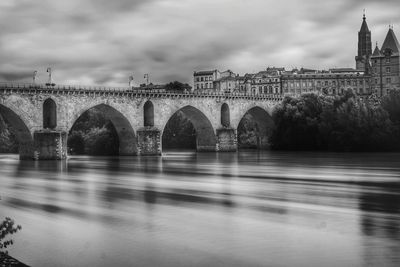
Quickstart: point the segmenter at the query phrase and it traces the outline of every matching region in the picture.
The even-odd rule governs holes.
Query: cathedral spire
[[[361,27],[359,32],[358,33],[358,52],[356,58],[356,68],[361,70],[365,70],[365,65],[369,59],[372,54],[372,50],[371,33],[368,27],[366,20],[365,10],[364,8],[363,14],[363,18]]]

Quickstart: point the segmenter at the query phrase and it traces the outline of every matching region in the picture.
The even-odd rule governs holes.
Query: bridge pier
[[[33,156],[32,154],[34,160],[62,160],[67,158],[67,134],[65,131],[49,130],[44,130],[40,131],[34,131],[34,141]]]
[[[217,144],[216,151],[223,152],[233,152],[237,151],[237,137],[235,129],[228,127],[223,127],[225,128],[220,128],[216,130],[217,140]]]
[[[137,154],[140,155],[161,155],[162,150],[161,143],[161,131],[155,127],[148,126],[138,129],[137,132]]]

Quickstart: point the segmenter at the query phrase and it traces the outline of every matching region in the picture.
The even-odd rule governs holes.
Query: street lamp
[[[36,77],[37,73],[36,69],[33,73],[33,84],[36,84]]]
[[[130,77],[129,75],[129,87],[134,87],[132,86],[134,78],[132,74]]]
[[[52,71],[51,67],[48,67],[46,71],[48,74],[49,72],[49,76],[48,83],[45,84],[48,86],[53,86],[56,84],[52,83]]]

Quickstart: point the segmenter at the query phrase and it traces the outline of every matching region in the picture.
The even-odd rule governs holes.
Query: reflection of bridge
[[[76,120],[86,111],[91,108],[97,108],[112,122],[118,134],[120,143],[120,155],[153,155],[161,154],[161,136],[168,121],[177,111],[182,111],[192,123],[196,131],[197,145],[197,151],[235,151],[237,147],[236,136],[236,130],[241,120],[246,113],[250,114],[257,123],[259,128],[259,146],[264,147],[268,145],[267,138],[268,132],[273,125],[271,114],[273,107],[282,100],[281,96],[269,95],[224,94],[210,93],[178,93],[150,90],[141,90],[133,88],[113,88],[95,87],[30,85],[0,84],[0,112],[16,131],[17,138],[20,143],[20,158],[53,159],[61,159],[66,158],[66,136]]]

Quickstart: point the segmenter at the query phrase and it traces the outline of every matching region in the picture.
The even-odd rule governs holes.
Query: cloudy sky
[[[160,83],[176,80],[191,83],[193,70],[216,69],[230,69],[241,74],[253,72],[264,69],[268,66],[301,67],[324,69],[335,67],[354,67],[357,43],[357,33],[361,25],[363,9],[366,8],[367,18],[374,45],[376,41],[381,45],[391,22],[396,33],[400,39],[400,0],[394,0],[200,0],[39,0],[0,0],[0,81],[30,81],[34,70],[38,71],[38,80],[46,82],[46,67],[52,67],[54,82],[61,84],[74,84],[127,86],[129,76],[133,74],[136,83],[142,83],[144,74],[149,73],[151,82]]]

